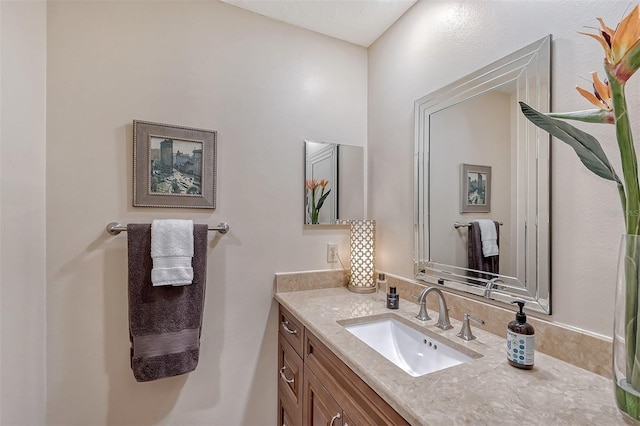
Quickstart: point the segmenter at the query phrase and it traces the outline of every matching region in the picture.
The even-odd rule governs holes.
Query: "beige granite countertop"
[[[452,319],[453,329],[444,331],[434,327],[437,312],[429,312],[434,319],[423,323],[414,318],[419,306],[405,300],[400,300],[400,310],[386,310],[384,294],[354,294],[343,287],[278,293],[274,298],[294,315],[374,390],[411,423],[415,425],[495,424],[560,425],[603,425],[626,424],[615,405],[612,382],[608,379],[539,352],[535,353],[535,367],[531,370],[516,369],[507,363],[505,339],[471,326],[476,339],[467,343],[456,336],[462,323]],[[415,378],[407,374],[343,328],[337,321],[391,312],[407,319],[442,337],[482,354],[481,358],[450,368]]]

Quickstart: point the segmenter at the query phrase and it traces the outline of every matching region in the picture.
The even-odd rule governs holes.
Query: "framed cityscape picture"
[[[461,164],[460,197],[460,213],[470,213],[481,212],[486,213],[491,212],[491,167],[478,165],[465,164]]]
[[[216,207],[216,175],[217,135],[216,131],[134,120],[133,125],[134,144],[133,169],[133,205],[137,207],[168,207],[212,209]]]

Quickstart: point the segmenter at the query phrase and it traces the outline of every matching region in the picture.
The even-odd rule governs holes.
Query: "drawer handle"
[[[285,331],[291,334],[297,334],[298,331],[289,327],[289,324],[286,320],[282,322],[282,326]]]
[[[331,421],[329,426],[333,426],[335,420],[340,419],[341,417],[341,415],[339,411],[337,414],[332,417]]]
[[[295,382],[295,378],[292,379],[288,379],[284,373],[286,366],[283,366],[280,371],[280,375],[282,379],[283,380],[287,383],[292,384]]]

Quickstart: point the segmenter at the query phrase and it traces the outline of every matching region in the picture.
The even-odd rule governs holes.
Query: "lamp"
[[[350,244],[351,266],[351,275],[348,290],[359,293],[372,293],[376,291],[375,272],[375,220],[350,220]]]

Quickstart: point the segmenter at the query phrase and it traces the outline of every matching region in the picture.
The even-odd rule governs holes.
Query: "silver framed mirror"
[[[518,101],[524,101],[540,112],[550,111],[551,34],[463,78],[415,101],[414,228],[414,278],[505,303],[524,299],[527,308],[549,315],[551,311],[550,240],[550,137],[531,124],[519,111]],[[490,241],[495,223],[496,253],[483,252],[481,245]],[[483,233],[479,235],[478,224],[483,224]]]

